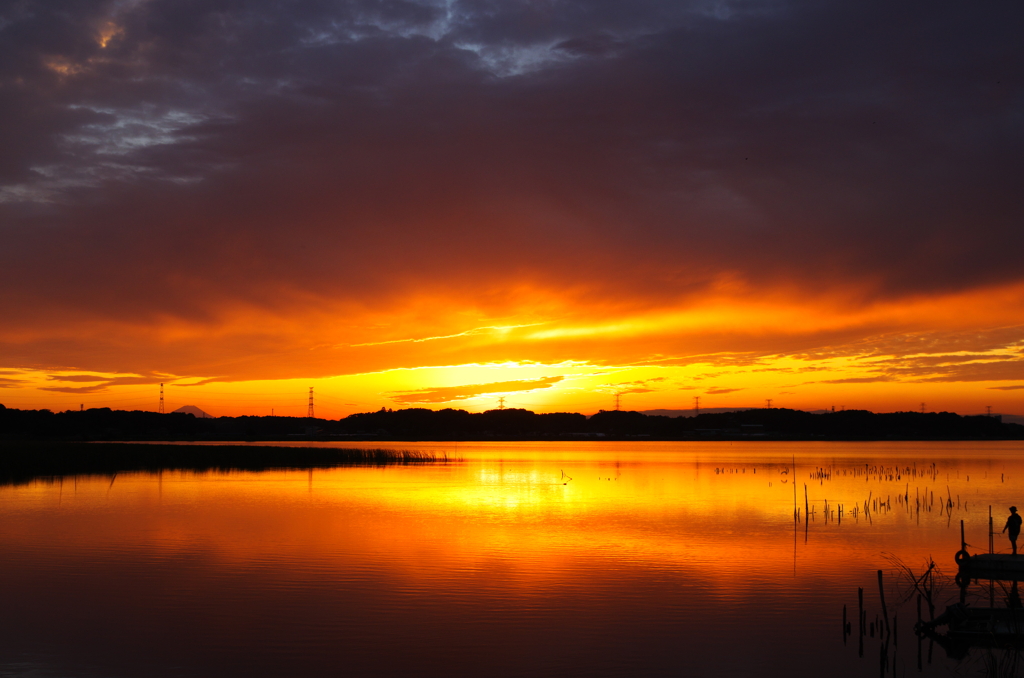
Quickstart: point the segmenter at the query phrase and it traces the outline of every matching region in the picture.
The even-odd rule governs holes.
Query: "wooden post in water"
[[[805,521],[809,519],[810,512],[809,507],[807,484],[805,482],[804,486],[805,494]]]
[[[964,521],[962,518],[960,522],[961,542],[961,550],[966,550],[967,545],[965,539],[965,534]]]
[[[919,673],[923,672],[922,650],[923,636],[918,633],[917,652],[917,668]]]
[[[793,457],[791,482],[792,482],[794,502],[794,519],[795,523],[799,522],[799,516],[797,500],[797,490],[795,481],[796,479],[795,454]],[[796,534],[794,529],[794,535]],[[793,539],[796,539],[795,535]]]
[[[863,607],[863,588],[858,586],[858,612],[859,632],[862,637],[865,632],[865,619]]]
[[[992,507],[990,504],[989,509],[989,552],[990,554],[994,553],[994,535],[993,524]]]
[[[883,572],[880,568],[877,572],[880,599],[882,608],[883,617],[885,621],[886,631],[888,637],[890,630],[889,618],[887,612],[887,608],[884,595]]]

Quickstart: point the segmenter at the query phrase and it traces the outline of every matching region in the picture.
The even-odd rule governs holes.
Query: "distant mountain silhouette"
[[[173,413],[178,413],[191,414],[198,418],[213,418],[212,416],[194,405],[186,405],[174,410]]]

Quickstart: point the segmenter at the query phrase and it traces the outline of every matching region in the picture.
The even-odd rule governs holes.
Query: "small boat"
[[[1024,581],[1024,555],[996,554],[969,554],[966,549],[961,549],[954,557],[961,573],[972,579],[990,579],[1016,581]]]
[[[964,521],[961,520],[961,548],[955,555],[955,561],[959,569],[958,579],[988,579],[1012,581],[1024,581],[1024,554],[1006,554],[984,553],[972,555],[967,551],[967,544],[964,537]]]
[[[927,637],[941,645],[950,657],[960,659],[965,658],[972,647],[999,648],[1012,648],[1018,652],[1024,649],[1024,607],[1018,589],[1018,582],[1024,581],[1024,556],[988,553],[970,555],[964,537],[964,522],[961,520],[961,548],[954,557],[959,569],[955,579],[960,591],[960,601],[946,607],[946,611],[931,621],[918,621],[914,628],[919,638]],[[972,606],[967,603],[967,590],[972,581],[989,580],[991,606]],[[995,607],[995,581],[1010,581],[1010,587],[1000,586],[1006,598],[1006,607]],[[938,633],[937,627],[946,627],[946,633]]]

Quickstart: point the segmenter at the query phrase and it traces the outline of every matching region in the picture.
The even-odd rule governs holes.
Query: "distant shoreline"
[[[457,460],[445,453],[375,448],[352,448],[246,445],[162,444],[155,442],[0,441],[0,485],[21,484],[42,477],[101,475],[114,475],[118,473],[175,470],[202,472],[214,470],[259,471],[278,469],[307,469],[349,466],[379,466],[448,463]]]
[[[536,413],[522,409],[502,409],[473,414],[464,410],[412,408],[354,414],[339,420],[266,416],[202,418],[189,413],[162,414],[145,411],[120,411],[103,408],[60,412],[8,409],[0,405],[0,441],[86,441],[253,442],[351,441],[372,444],[381,441],[544,441],[632,440],[673,441],[714,440],[831,441],[885,441],[1024,440],[1024,425],[1004,422],[1000,416],[964,416],[946,412],[912,412],[876,413],[860,410],[814,413],[781,408],[765,408],[674,417],[626,411],[602,411],[589,417],[576,413]]]
[[[167,440],[133,441],[0,440],[0,486],[24,484],[38,479],[83,476],[115,476],[120,473],[172,471],[206,472],[211,471],[249,471],[326,469],[339,467],[443,464],[463,461],[456,455],[441,451],[400,449],[403,443],[456,443],[541,442],[562,443],[585,442],[750,442],[826,442],[830,443],[913,442],[995,442],[1016,441],[1020,438],[846,439],[752,436],[728,436],[676,439],[635,436],[542,439],[522,438],[455,439],[451,438],[394,439],[375,441],[386,447],[338,447],[314,443],[340,442],[337,438],[317,440],[183,441]]]

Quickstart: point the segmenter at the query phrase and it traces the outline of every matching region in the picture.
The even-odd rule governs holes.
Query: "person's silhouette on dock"
[[[1021,530],[1022,518],[1017,512],[1016,506],[1009,507],[1010,514],[1003,529],[1004,534],[1009,529],[1009,537],[1012,548],[1012,554],[1017,555],[1017,539]]]

